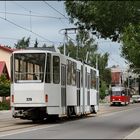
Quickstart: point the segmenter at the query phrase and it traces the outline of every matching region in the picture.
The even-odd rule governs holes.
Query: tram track
[[[50,125],[64,122],[72,120],[76,120],[80,118],[81,117],[70,119],[62,119],[60,122],[60,120],[56,122],[55,121],[49,122],[44,121],[46,122],[33,123],[32,121],[23,120],[19,119],[7,118],[9,119],[5,118],[1,118],[0,121],[1,122],[0,125],[0,136],[3,133],[7,133],[12,131],[16,131],[24,129],[28,129],[40,126],[41,127],[45,125],[46,127],[46,125],[50,126]],[[105,114],[116,112],[123,111],[135,108],[140,107],[140,104],[135,104],[131,105],[122,107],[124,106],[113,106],[109,107],[111,106],[101,107],[101,108],[97,114],[95,115],[93,114],[92,116],[96,117],[97,115],[97,117],[101,116]],[[80,119],[85,119],[89,117],[83,117]],[[89,116],[91,116],[90,114]]]

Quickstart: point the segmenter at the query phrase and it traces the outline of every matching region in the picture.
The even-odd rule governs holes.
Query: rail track
[[[54,124],[61,123],[67,121],[79,119],[79,118],[65,119],[54,122],[53,121],[49,122],[45,121],[43,122],[33,123],[33,122],[29,120],[25,120],[17,119],[12,118],[12,116],[8,116],[4,118],[0,118],[0,136],[4,134],[2,133],[9,133],[14,131],[18,131],[20,130],[33,128],[37,127],[41,127],[45,125],[45,126],[48,125],[48,126]],[[88,115],[91,116],[102,116],[102,115],[114,112],[120,112],[118,111],[128,110],[133,108],[140,107],[140,104],[138,103],[136,104],[131,104],[127,106],[112,106],[110,107],[109,105],[103,106],[101,106],[99,112],[98,111],[97,115]],[[89,117],[82,117],[84,119]]]

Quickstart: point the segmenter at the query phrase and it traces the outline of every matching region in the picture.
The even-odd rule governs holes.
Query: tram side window
[[[97,87],[96,86],[97,82],[96,79],[97,81],[96,75],[96,71],[95,71],[91,69],[91,89],[94,89],[92,88],[96,89]]]
[[[81,88],[83,85],[83,66],[81,66]]]
[[[76,63],[74,62],[72,62],[72,85],[74,85],[75,87],[76,83]]]
[[[47,59],[46,72],[45,82],[47,83],[51,83],[51,54],[49,52],[47,55]]]
[[[87,88],[90,89],[91,87],[90,83],[91,79],[91,77],[90,73],[88,73],[88,77],[87,84]]]
[[[57,56],[53,56],[53,83],[58,84],[59,84],[60,80],[60,58]]]
[[[72,69],[72,62],[69,60],[67,60],[67,84],[70,85],[71,85],[72,81],[71,82],[72,77],[71,79]]]
[[[87,87],[87,66],[85,69],[85,87]]]

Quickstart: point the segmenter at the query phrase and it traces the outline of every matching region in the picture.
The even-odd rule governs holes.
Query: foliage
[[[20,49],[24,49],[28,47],[29,47],[30,42],[30,38],[29,36],[26,40],[25,37],[22,38],[22,39],[18,41],[15,45],[15,48]]]
[[[66,54],[75,59],[79,59],[83,62],[87,62],[89,64],[94,67],[96,67],[96,61],[98,57],[98,65],[100,76],[100,80],[103,81],[103,85],[101,87],[101,98],[104,98],[104,94],[102,93],[105,93],[106,88],[104,89],[105,84],[107,88],[107,86],[111,83],[111,71],[108,69],[106,69],[107,65],[108,59],[109,54],[107,53],[106,53],[103,55],[97,53],[97,49],[98,49],[96,44],[95,44],[93,39],[92,39],[87,31],[85,33],[84,30],[78,32],[76,40],[77,40],[77,45],[75,45],[70,39],[66,45]],[[60,46],[59,48],[61,53],[63,53],[63,47],[65,46]]]
[[[138,72],[140,72],[140,69],[136,69],[138,68],[140,68],[140,63],[139,59],[140,55],[140,23],[139,25],[135,25],[135,26],[131,24],[129,26],[125,28],[125,31],[123,35],[122,36],[123,45],[122,50],[122,55],[125,59],[129,60],[130,64],[131,62],[131,67],[133,67]]]
[[[91,38],[89,32],[84,30],[79,30],[76,37],[76,44],[73,43],[72,40],[68,40],[68,43],[66,45],[66,55],[67,55],[75,59],[78,59],[82,61],[83,62],[87,62],[91,64],[91,57],[89,56],[93,55],[94,56],[97,50],[97,46],[94,42],[93,38]],[[59,48],[61,53],[63,53],[63,50],[64,46],[60,46]],[[95,66],[94,64],[91,65],[95,67]]]
[[[107,87],[105,81],[101,80],[100,85],[100,93],[99,91],[100,95],[99,93],[100,99],[104,99],[106,95],[106,92],[105,94]]]
[[[48,46],[44,43],[42,46],[42,48],[46,48]]]
[[[10,108],[10,100],[6,100],[2,102],[0,102],[0,110],[9,110]]]
[[[35,41],[34,48],[37,48],[38,47],[38,43],[37,38]]]
[[[115,41],[118,39],[119,35],[119,34],[124,32],[124,27],[127,27],[130,23],[134,24],[138,24],[140,15],[139,11],[140,3],[139,1],[85,1],[87,0],[81,1],[72,0],[74,1],[65,0],[66,11],[67,13],[70,17],[70,21],[76,25],[83,28],[92,29],[93,31],[97,31],[102,35],[100,36],[105,38],[109,37],[111,38]]]
[[[140,63],[139,59],[140,53],[140,46],[139,48],[140,40],[140,1],[84,1],[77,1],[73,0],[73,1],[66,0],[65,2],[66,10],[68,14],[70,17],[70,21],[76,25],[80,28],[92,29],[93,32],[100,37],[106,38],[108,37],[114,41],[119,41],[121,40],[123,45],[122,48],[122,56],[130,62],[132,68],[140,68]],[[138,69],[137,72],[139,71]]]
[[[5,97],[10,96],[10,81],[6,79],[6,76],[5,75],[1,75],[0,78],[0,96],[1,96]]]
[[[14,47],[18,49],[25,49],[29,47],[30,43],[30,38],[29,36],[26,40],[25,37],[21,38],[23,39],[18,40],[18,41],[15,45]],[[40,47],[37,45],[39,44],[36,38],[34,45],[34,48]],[[43,44],[42,48],[43,47],[47,47],[46,44]]]

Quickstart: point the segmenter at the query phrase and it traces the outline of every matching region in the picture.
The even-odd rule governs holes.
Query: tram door
[[[66,65],[62,64],[61,65],[61,105],[63,109],[63,114],[66,114]]]

